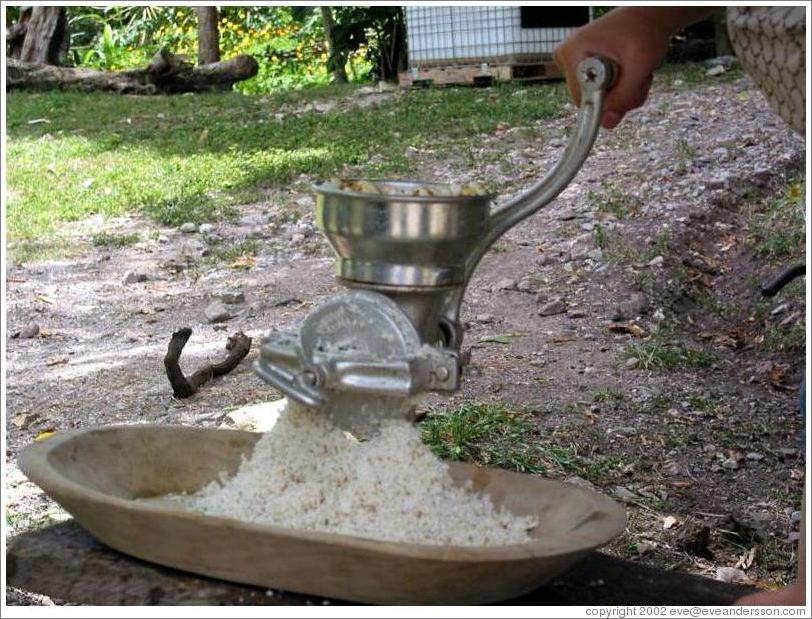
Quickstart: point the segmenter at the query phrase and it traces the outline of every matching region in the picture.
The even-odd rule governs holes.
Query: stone
[[[659,255],[651,259],[647,264],[647,266],[652,267],[652,268],[662,266],[664,262],[664,260],[663,256]]]
[[[790,517],[791,522],[796,523],[800,522],[801,518],[801,512],[799,511],[795,511],[791,512]]]
[[[17,337],[20,339],[30,339],[34,338],[38,336],[40,332],[40,328],[37,323],[32,321],[20,330]]]
[[[587,253],[588,258],[596,262],[599,262],[603,260],[603,252],[601,248],[596,248],[591,250]]]
[[[649,309],[649,300],[647,296],[642,293],[634,293],[626,300],[618,304],[615,308],[612,317],[612,321],[621,321],[632,320],[640,316],[648,313]]]
[[[566,311],[567,307],[566,302],[561,298],[556,298],[542,305],[539,311],[539,316],[550,316],[563,313]]]
[[[560,147],[564,145],[564,140],[560,138],[553,138],[547,142],[547,146],[554,148]]]
[[[622,486],[616,486],[614,490],[614,495],[620,500],[624,502],[628,502],[636,500],[640,497],[639,496],[627,488]]]
[[[573,309],[567,312],[567,317],[573,319],[585,318],[587,316],[587,312],[582,309]]]
[[[170,242],[170,238],[166,235],[164,234],[160,234],[157,239],[158,242],[162,244],[166,244]]]
[[[636,550],[638,555],[642,556],[647,554],[654,550],[655,544],[648,542],[641,542],[636,545]]]
[[[494,286],[494,290],[512,290],[516,288],[517,283],[513,280],[509,278],[503,278],[498,281]]]
[[[309,195],[304,195],[299,197],[294,201],[296,205],[302,208],[307,209],[312,209],[315,205],[315,201],[313,197]]]
[[[722,467],[729,470],[736,470],[739,468],[739,464],[737,460],[733,458],[728,458],[722,463]]]
[[[750,452],[746,454],[746,459],[752,461],[760,461],[764,459],[764,455],[760,453],[756,452]]]
[[[703,446],[703,452],[707,454],[715,454],[717,451],[717,447],[713,444],[707,444]]]
[[[212,224],[208,223],[204,223],[199,226],[198,230],[201,234],[205,235],[209,235],[214,231],[214,227]]]
[[[529,293],[533,291],[533,285],[531,279],[527,277],[522,277],[524,278],[520,279],[516,286],[516,290],[520,292],[524,292]]]
[[[716,573],[716,580],[733,584],[745,584],[750,582],[745,572],[741,569],[729,567],[718,567]]]
[[[581,224],[580,228],[585,231],[593,231],[595,227],[595,223],[590,221]]]
[[[788,303],[782,303],[771,310],[770,313],[771,316],[775,316],[780,314],[786,312],[789,308],[790,307]]]
[[[593,491],[597,491],[596,486],[591,482],[581,477],[576,475],[572,475],[564,479],[564,483],[572,484],[573,485]]]
[[[708,189],[713,190],[720,190],[725,189],[728,185],[730,181],[730,175],[725,172],[723,173],[711,178],[706,181],[706,185]]]
[[[484,314],[479,314],[474,317],[474,321],[478,323],[484,324],[488,324],[494,322],[495,318],[492,314],[482,313]]]
[[[242,216],[239,221],[240,225],[250,227],[263,226],[266,222],[266,218],[260,214],[255,213]]]
[[[205,310],[205,316],[209,323],[215,323],[228,321],[231,317],[231,314],[228,308],[220,301],[217,301],[210,304]]]
[[[728,71],[738,65],[738,60],[735,56],[729,55],[724,55],[705,60],[704,63],[709,69],[716,66],[721,66]]]
[[[706,76],[712,77],[720,75],[725,73],[726,71],[725,67],[721,65],[717,65],[710,68],[706,71]]]
[[[616,429],[615,432],[617,434],[625,437],[629,437],[638,434],[638,429],[632,426],[624,426]]]
[[[181,233],[188,234],[195,233],[198,229],[197,224],[190,222],[186,222],[181,225],[179,229]]]
[[[239,304],[245,302],[245,294],[241,291],[228,291],[220,294],[219,297],[221,301],[225,304]]]
[[[146,273],[141,272],[137,271],[128,271],[125,275],[122,281],[123,285],[127,285],[135,283],[139,283],[147,281],[148,277]]]
[[[295,245],[302,244],[305,240],[305,235],[299,232],[295,232],[297,233],[292,234],[290,238],[291,243]]]
[[[780,448],[780,454],[783,459],[794,459],[797,455],[798,452],[797,449],[791,448]]]

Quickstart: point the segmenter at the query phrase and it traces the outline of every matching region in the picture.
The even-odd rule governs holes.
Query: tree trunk
[[[23,62],[50,65],[60,65],[64,63],[67,53],[70,39],[68,31],[68,25],[65,7],[36,6],[31,9],[30,19],[25,23],[25,35],[17,57]],[[21,10],[21,22],[23,14]]]
[[[338,49],[334,34],[335,24],[331,8],[327,6],[320,6],[321,11],[329,57],[327,62],[329,70],[333,73],[335,83],[347,83],[348,80],[345,68],[345,61],[343,53]]]
[[[235,82],[251,78],[258,73],[258,65],[255,59],[249,56],[238,56],[229,60],[197,67],[162,49],[144,69],[116,72],[107,72],[90,69],[61,67],[21,62],[10,58],[6,60],[7,73],[6,88],[26,88],[43,90],[54,89],[74,89],[84,91],[101,90],[132,94],[168,94],[220,90],[231,87]]]
[[[726,13],[725,8],[720,8],[714,13],[713,18],[714,29],[715,49],[716,56],[734,55],[728,35]]]
[[[220,59],[219,40],[218,21],[218,9],[215,7],[196,7],[196,11],[198,19],[198,64],[203,65],[218,62]]]
[[[7,52],[9,57],[19,59],[21,54],[23,42],[24,42],[28,26],[32,11],[32,7],[28,6],[20,6],[19,20],[14,24],[7,28]]]

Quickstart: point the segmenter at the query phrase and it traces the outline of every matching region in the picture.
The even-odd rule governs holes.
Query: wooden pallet
[[[404,87],[427,85],[456,85],[461,84],[477,86],[486,86],[498,82],[542,80],[559,78],[563,75],[557,65],[552,61],[533,63],[497,64],[456,65],[437,67],[411,69],[399,74],[399,84]]]

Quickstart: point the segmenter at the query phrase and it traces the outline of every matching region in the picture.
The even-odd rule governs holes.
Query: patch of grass
[[[680,138],[676,144],[676,149],[677,171],[684,174],[688,169],[690,165],[696,157],[697,153],[696,149],[684,138]]]
[[[92,244],[97,247],[118,248],[123,248],[135,244],[140,240],[140,236],[136,233],[128,234],[117,234],[106,232],[100,232],[92,236]]]
[[[795,324],[788,327],[783,327],[779,325],[768,325],[764,334],[764,346],[769,350],[775,352],[781,352],[795,350],[802,350],[805,346],[805,340],[806,332],[804,324]]]
[[[689,89],[707,83],[734,81],[742,76],[742,70],[737,66],[720,75],[712,76],[707,75],[708,68],[704,63],[694,62],[686,62],[684,63],[668,63],[659,68],[655,73],[655,84],[660,87],[684,89]],[[678,80],[681,84],[675,85]]]
[[[471,402],[452,410],[432,410],[421,425],[423,441],[441,458],[503,468],[530,473],[544,473],[558,469],[572,469],[575,465],[577,457],[574,448],[548,444],[544,441],[530,415],[510,410],[502,405]]]
[[[248,239],[237,244],[225,247],[216,247],[212,249],[208,257],[211,261],[222,262],[233,262],[242,256],[251,255],[256,255],[261,247],[260,241],[255,239]]]
[[[699,410],[710,414],[714,414],[719,406],[719,402],[715,399],[710,397],[693,396],[686,399],[692,410]]]
[[[624,466],[624,462],[620,457],[614,456],[605,456],[594,461],[582,464],[580,473],[586,479],[596,484],[604,484],[614,478],[616,473]]]
[[[598,403],[611,402],[621,402],[624,398],[623,393],[612,387],[606,387],[606,388],[595,391],[593,395],[593,401]]]
[[[8,254],[15,264],[22,264],[60,259],[73,256],[82,252],[82,246],[74,240],[63,236],[48,236],[38,239],[21,239],[8,244]]]
[[[233,205],[263,198],[269,188],[283,186],[303,174],[325,179],[347,171],[371,177],[408,174],[416,164],[406,156],[405,146],[434,146],[442,136],[444,147],[436,156],[454,153],[495,130],[497,124],[521,126],[560,115],[567,97],[562,84],[534,86],[532,96],[513,97],[516,85],[500,85],[479,94],[467,88],[413,89],[373,107],[347,109],[340,106],[324,114],[312,111],[275,116],[282,102],[310,97],[307,91],[282,97],[254,97],[231,93],[213,93],[188,96],[121,97],[116,94],[52,92],[45,93],[13,92],[8,95],[7,133],[8,193],[8,237],[34,239],[55,229],[61,222],[78,220],[93,214],[112,216],[143,210],[165,225],[207,221],[229,216]],[[48,123],[27,124],[33,118],[48,118]]]
[[[609,234],[607,230],[601,224],[596,224],[593,230],[593,239],[596,246],[601,249],[606,249],[609,245]]]
[[[624,219],[639,213],[642,206],[642,202],[640,198],[631,194],[627,193],[613,185],[610,184],[604,193],[600,194],[592,191],[588,192],[587,198],[595,209],[600,213],[613,215],[618,219]]]
[[[749,241],[757,255],[771,259],[780,259],[793,256],[800,256],[804,254],[805,234],[805,181],[796,179],[778,196],[763,202],[751,216],[749,226]]]
[[[657,338],[646,342],[632,344],[626,347],[624,352],[625,356],[636,361],[634,367],[646,370],[650,369],[663,371],[688,368],[709,367],[715,360],[715,354],[710,349],[693,349],[678,345],[667,344]]]

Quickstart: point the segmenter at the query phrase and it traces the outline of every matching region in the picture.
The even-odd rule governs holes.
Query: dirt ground
[[[768,328],[787,330],[804,326],[805,298],[797,289],[764,303],[757,285],[783,265],[758,257],[747,237],[752,214],[804,167],[804,144],[771,111],[746,77],[727,83],[708,83],[691,90],[664,85],[616,131],[601,135],[593,153],[573,183],[552,205],[507,233],[484,259],[465,298],[463,315],[469,326],[462,349],[471,355],[463,388],[446,406],[465,400],[494,401],[534,412],[540,440],[576,450],[587,467],[550,473],[596,487],[628,505],[628,530],[607,549],[611,553],[658,566],[772,587],[792,579],[804,470],[796,389],[803,370],[803,347],[763,345]],[[265,202],[243,206],[238,221],[215,224],[207,235],[160,228],[142,217],[84,222],[75,228],[83,251],[72,259],[7,268],[7,520],[13,534],[63,518],[64,514],[18,472],[14,463],[18,451],[43,432],[98,425],[145,422],[218,426],[233,407],[277,397],[249,368],[261,335],[270,328],[294,328],[316,302],[335,291],[331,253],[313,225],[309,178],[301,178],[289,188],[270,193]],[[413,151],[427,180],[460,180],[480,174],[516,191],[550,167],[562,151],[575,111],[564,120],[539,122],[545,141],[529,141],[520,127],[501,127],[473,153]],[[161,362],[172,331],[184,325],[195,329],[182,361],[187,369],[222,356],[227,335],[241,329],[256,340],[247,362],[187,400],[173,399]],[[709,353],[706,358],[663,368],[633,366],[627,355],[630,346],[654,347],[659,341]],[[223,290],[244,292],[245,302],[227,306],[234,316],[224,323],[208,323],[203,311]],[[211,248],[232,246],[249,238],[260,241],[256,260],[212,261]],[[142,241],[122,249],[95,248],[88,239],[99,230],[140,234]],[[41,328],[37,338],[11,338],[33,320]],[[127,272],[144,273],[146,281],[124,284]],[[506,333],[505,343],[479,341]]]

